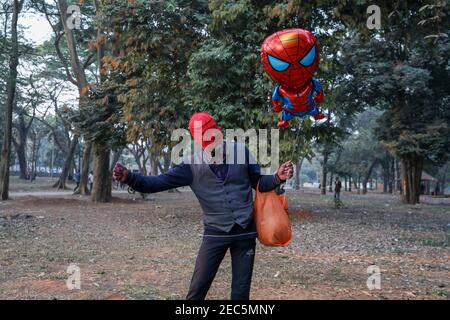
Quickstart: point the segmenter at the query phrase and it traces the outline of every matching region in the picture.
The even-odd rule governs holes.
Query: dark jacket
[[[342,187],[341,181],[339,180],[340,181],[336,181],[335,184],[335,192],[340,192]]]
[[[205,230],[217,230],[228,234],[238,225],[244,231],[252,225],[253,198],[252,191],[259,184],[259,191],[266,192],[275,189],[281,182],[276,175],[261,175],[260,165],[251,163],[249,153],[246,149],[246,159],[244,164],[209,164],[205,163],[199,164],[193,164],[185,163],[175,166],[166,173],[156,176],[141,176],[137,174],[130,174],[126,182],[136,191],[144,193],[153,193],[184,186],[190,186],[196,195],[203,210]],[[233,144],[236,150],[238,144]]]

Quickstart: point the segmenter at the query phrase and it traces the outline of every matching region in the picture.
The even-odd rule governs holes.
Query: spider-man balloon
[[[324,114],[318,109],[318,104],[322,103],[324,98],[323,91],[319,82],[312,76],[317,69],[319,61],[319,49],[317,40],[311,32],[301,29],[287,29],[276,33],[268,37],[264,42],[261,49],[262,61],[265,70],[276,84],[272,97],[272,102],[273,110],[277,113],[282,112],[282,120],[278,122],[278,128],[289,128],[289,121],[296,117],[302,117],[306,115],[311,115],[317,120],[324,119]]]

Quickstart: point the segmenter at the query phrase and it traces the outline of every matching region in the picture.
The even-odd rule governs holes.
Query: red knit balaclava
[[[211,129],[216,129],[222,131],[210,114],[206,112],[200,112],[192,115],[189,122],[189,130],[192,136],[197,143],[204,149],[213,142],[215,137],[213,136],[210,141],[206,141],[203,139],[205,132]]]

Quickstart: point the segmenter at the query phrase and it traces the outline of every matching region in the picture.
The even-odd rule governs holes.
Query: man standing
[[[76,185],[76,188],[75,186],[74,191],[77,190],[80,184],[81,176],[81,174],[79,170],[78,169],[74,176],[75,181]]]
[[[335,181],[334,196],[335,199],[340,200],[340,193],[342,185],[340,180],[339,177],[336,177]]]
[[[134,190],[144,193],[153,193],[184,186],[190,186],[200,202],[204,216],[204,230],[203,241],[198,254],[189,290],[186,299],[191,300],[204,300],[218,269],[228,249],[230,250],[232,266],[231,300],[245,300],[249,299],[255,252],[256,227],[253,218],[253,199],[252,188],[259,186],[259,192],[269,192],[291,177],[293,173],[293,166],[291,161],[282,165],[274,175],[261,175],[259,165],[251,163],[251,156],[245,146],[232,142],[217,142],[223,149],[224,163],[215,163],[209,160],[198,162],[183,163],[172,168],[168,173],[157,176],[146,177],[131,173],[119,164],[114,171],[114,178],[131,186]],[[202,112],[192,115],[189,124],[189,129],[195,140],[204,149],[214,141],[205,141],[205,133],[211,129],[221,132],[214,119],[208,113]],[[245,163],[237,164],[236,157],[239,152],[239,147],[245,151]],[[198,122],[202,125],[199,137],[196,130]]]

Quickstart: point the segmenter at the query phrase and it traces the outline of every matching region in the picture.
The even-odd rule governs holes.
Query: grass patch
[[[443,288],[435,287],[432,290],[432,294],[436,296],[448,298],[450,298],[450,293],[447,289]]]
[[[61,272],[56,272],[58,273],[53,273],[49,274],[47,278],[51,280],[67,280],[69,275],[69,274]]]
[[[427,246],[436,247],[440,247],[445,245],[444,241],[431,238],[424,238],[426,239],[422,239],[422,245]]]
[[[51,178],[49,177],[38,177],[33,181],[25,180],[21,179],[17,176],[10,176],[10,191],[15,192],[26,192],[43,191],[47,191],[56,190],[52,186],[58,179],[58,177]],[[70,181],[67,181],[68,188],[73,188],[74,184]]]

